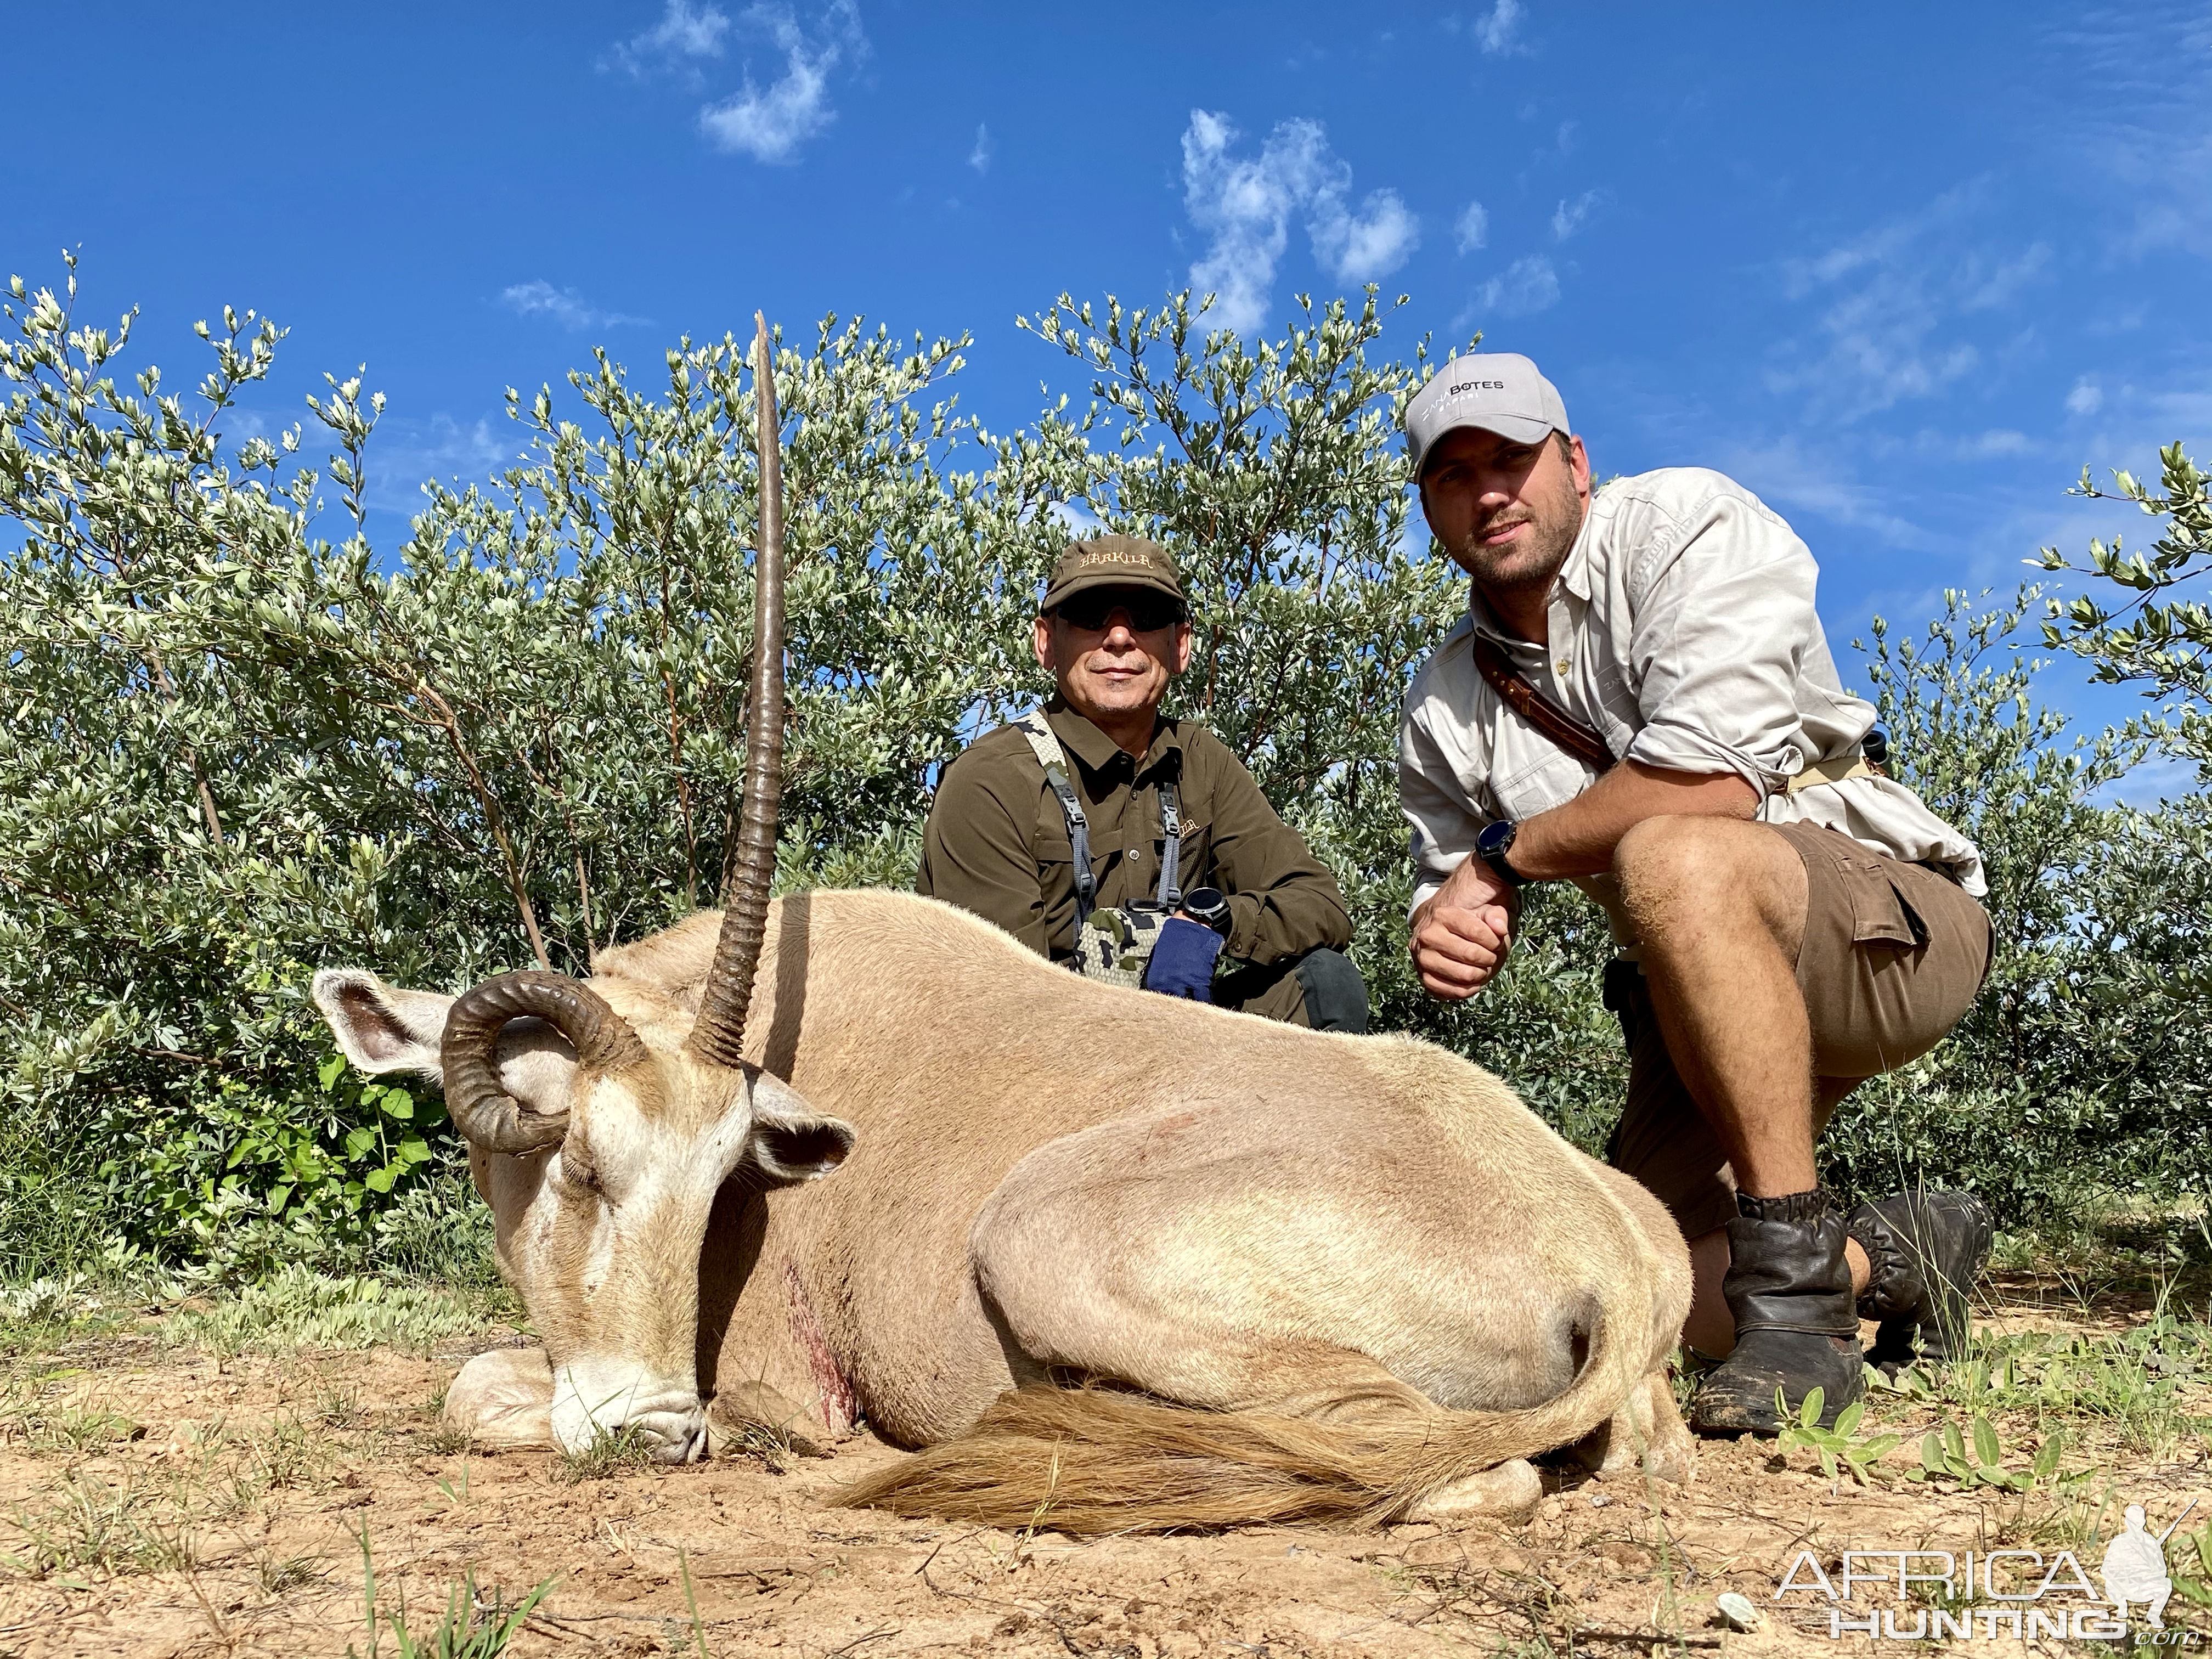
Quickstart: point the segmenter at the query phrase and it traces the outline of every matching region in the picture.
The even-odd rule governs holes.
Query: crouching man
[[[1035,623],[1034,651],[1058,688],[1044,708],[981,738],[947,766],[929,813],[917,890],[975,912],[1036,951],[1093,977],[1201,1000],[1314,1029],[1364,1032],[1368,1012],[1364,983],[1343,951],[1351,936],[1346,905],[1334,878],[1272,808],[1244,766],[1203,726],[1158,713],[1171,678],[1188,666],[1193,637],[1177,568],[1164,548],[1140,538],[1109,535],[1070,544],[1054,565]]]
[[[1860,1317],[1882,1321],[1875,1361],[1953,1352],[1966,1334],[1966,1294],[1992,1241],[1989,1212],[1969,1194],[1922,1191],[1838,1214],[1816,1181],[1814,1136],[1851,1087],[1928,1051],[1961,1018],[1978,990],[1992,948],[1978,849],[1883,770],[1868,746],[1875,710],[1844,690],[1814,611],[1815,562],[1786,523],[1729,477],[1698,468],[1666,469],[1612,482],[1593,498],[1589,461],[1555,389],[1525,356],[1478,354],[1447,363],[1407,407],[1408,446],[1431,530],[1472,580],[1468,611],[1410,686],[1401,732],[1401,788],[1416,863],[1410,951],[1425,988],[1446,1000],[1474,995],[1506,959],[1525,884],[1572,879],[1604,906],[1625,952],[1605,983],[1631,1052],[1629,1095],[1610,1158],[1666,1202],[1691,1243],[1697,1290],[1685,1340],[1724,1361],[1705,1376],[1689,1418],[1704,1432],[1777,1432],[1777,1389],[1793,1407],[1820,1387],[1828,1421],[1861,1392]]]

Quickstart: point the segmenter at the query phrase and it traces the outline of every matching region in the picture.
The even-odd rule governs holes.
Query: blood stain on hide
[[[858,1419],[857,1397],[852,1385],[832,1355],[825,1334],[794,1264],[786,1261],[785,1275],[790,1302],[789,1323],[792,1336],[805,1357],[817,1392],[819,1410],[825,1427],[833,1436],[851,1433]]]

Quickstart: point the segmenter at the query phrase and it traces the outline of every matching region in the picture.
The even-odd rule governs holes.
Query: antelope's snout
[[[608,1439],[628,1435],[657,1462],[677,1464],[694,1462],[705,1455],[708,1446],[707,1413],[692,1380],[658,1377],[641,1367],[616,1357],[578,1355],[557,1372],[550,1422],[556,1443],[572,1456],[581,1456]]]

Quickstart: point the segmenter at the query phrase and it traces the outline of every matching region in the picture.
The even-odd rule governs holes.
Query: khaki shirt
[[[1183,892],[1210,884],[1226,894],[1232,921],[1226,953],[1263,965],[1324,946],[1342,950],[1352,936],[1347,911],[1336,882],[1269,805],[1251,775],[1218,738],[1194,722],[1163,719],[1140,763],[1056,697],[1045,707],[1047,720],[1073,763],[1069,772],[1089,822],[1091,860],[1102,908],[1156,897],[1164,842],[1158,785],[1164,777],[1175,781],[1182,823],[1178,881]],[[1073,852],[1067,824],[1034,753],[1021,733],[1006,726],[978,740],[946,767],[930,810],[916,890],[969,909],[1055,961],[1073,956],[1076,933]]]
[[[1735,482],[1705,469],[1673,468],[1613,480],[1597,492],[1549,597],[1546,647],[1517,640],[1502,629],[1479,592],[1471,591],[1470,611],[1415,677],[1406,699],[1400,739],[1400,796],[1411,830],[1416,909],[1471,852],[1479,830],[1497,817],[1523,820],[1577,796],[1598,774],[1523,722],[1489,687],[1472,658],[1475,634],[1498,641],[1524,679],[1555,705],[1602,734],[1614,755],[1664,769],[1741,776],[1759,794],[1761,822],[1819,823],[1898,860],[1947,866],[1970,896],[1985,891],[1978,849],[1898,781],[1867,776],[1789,791],[1789,780],[1810,765],[1853,756],[1877,716],[1874,706],[1844,690],[1814,605],[1818,568],[1809,550],[1781,518]],[[1610,875],[1577,879],[1605,909],[1623,944],[1635,937]]]

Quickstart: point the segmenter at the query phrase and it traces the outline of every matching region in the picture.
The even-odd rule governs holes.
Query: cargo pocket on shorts
[[[1854,927],[1853,939],[1856,944],[1881,943],[1893,944],[1911,951],[1924,946],[1929,939],[1927,926],[1905,891],[1875,858],[1845,854],[1838,858],[1844,888],[1851,906]]]

